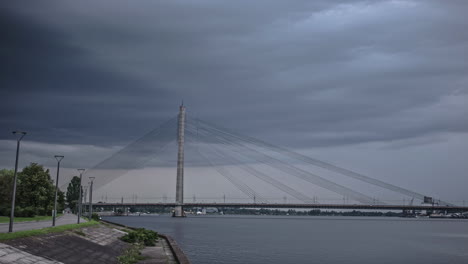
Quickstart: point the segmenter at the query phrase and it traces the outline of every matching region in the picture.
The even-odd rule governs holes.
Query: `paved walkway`
[[[30,264],[34,263],[47,264],[58,264],[62,263],[71,264],[84,264],[88,263],[93,264],[97,263],[118,264],[117,257],[123,254],[131,245],[120,240],[119,237],[125,234],[122,227],[106,224],[101,224],[67,231],[58,233],[52,233],[3,241],[0,244],[0,264],[12,263],[19,264]],[[155,247],[147,247],[142,250],[141,254],[147,258],[137,263],[141,264],[177,264],[170,247],[165,240],[161,238],[157,243]]]
[[[39,229],[52,226],[52,220],[48,220],[46,221],[24,222],[22,222],[14,223],[13,227],[13,231],[19,231],[28,230]],[[65,214],[56,219],[56,226],[70,224],[75,224],[77,221],[77,215],[71,214]],[[1,223],[0,226],[0,233],[4,233],[8,232],[9,227],[9,223]],[[86,222],[86,220],[82,218],[81,222]]]
[[[105,227],[95,226],[93,227],[57,233],[52,233],[36,236],[19,238],[5,241],[3,243],[29,254],[56,261],[69,264],[92,264],[99,263],[118,264],[117,257],[123,253],[130,245],[117,238],[122,235],[121,232]],[[104,239],[98,240],[106,246],[100,245],[94,242],[98,236],[102,233],[103,229],[107,229],[108,236]],[[22,264],[26,262],[18,262],[18,264]],[[2,260],[0,257],[0,264]]]
[[[13,247],[0,243],[0,263],[3,264],[12,264],[10,263],[17,264],[62,264],[56,261],[47,259],[42,257],[33,255]]]

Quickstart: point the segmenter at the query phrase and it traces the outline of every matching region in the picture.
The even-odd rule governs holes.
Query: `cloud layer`
[[[52,155],[59,151],[74,153],[74,147],[88,156],[73,165],[93,167],[95,161],[138,138],[174,116],[181,101],[185,102],[189,116],[203,119],[238,132],[297,149],[326,148],[344,148],[358,144],[375,144],[391,152],[395,150],[436,144],[435,152],[453,150],[439,143],[466,137],[468,130],[466,119],[468,112],[468,26],[466,1],[249,1],[123,1],[49,1],[8,1],[0,10],[0,31],[2,38],[0,45],[0,97],[0,148],[3,164],[11,164],[12,130],[21,129],[29,132],[31,159],[40,160],[41,155]],[[441,164],[456,177],[462,177],[463,166],[454,168],[452,163]],[[468,154],[458,149],[457,155]]]
[[[293,145],[318,146],[403,139],[444,132],[467,132],[468,126],[462,121],[467,112],[467,59],[468,43],[467,22],[464,16],[467,6],[465,2],[411,1],[347,1],[343,2],[297,1],[293,3],[278,1],[237,1],[230,3],[207,1],[190,3],[182,1],[139,1],[130,5],[125,1],[85,1],[75,2],[47,1],[41,5],[15,1],[2,10],[2,35],[7,37],[2,41],[2,83],[1,128],[25,128],[37,141],[106,144],[127,142],[174,115],[181,100],[185,100],[189,113],[246,133]],[[9,138],[6,133],[1,133],[3,139]]]

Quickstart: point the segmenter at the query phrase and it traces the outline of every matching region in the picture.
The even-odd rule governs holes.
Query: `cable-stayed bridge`
[[[430,194],[424,194],[385,182],[339,166],[326,162],[250,137],[233,132],[197,118],[186,116],[185,107],[181,106],[178,116],[169,120],[87,171],[87,175],[95,177],[95,188],[102,188],[130,171],[148,167],[164,168],[177,165],[177,170],[173,177],[176,181],[176,188],[170,196],[175,196],[175,201],[132,203],[117,202],[93,204],[98,207],[137,206],[175,207],[175,216],[184,216],[183,207],[220,207],[273,208],[315,208],[348,209],[405,210],[417,210],[424,209],[468,211],[468,207],[454,205],[441,200],[435,201]],[[227,202],[212,201],[200,203],[195,201],[189,202],[184,197],[184,173],[187,166],[209,168],[221,177],[246,198],[253,202]],[[394,204],[385,202],[356,188],[363,185],[370,186],[383,191],[393,193],[395,197],[405,197],[409,204]],[[320,203],[311,186],[343,198],[346,203]],[[283,195],[293,201],[280,203],[269,200],[262,190],[267,188]],[[339,183],[327,174],[331,173],[345,178],[345,182],[353,181],[355,185]],[[315,172],[314,168],[327,173],[323,175]],[[167,159],[168,152],[177,160]],[[207,183],[207,188],[217,188]],[[250,183],[255,180],[255,186]],[[173,153],[176,148],[178,153]]]

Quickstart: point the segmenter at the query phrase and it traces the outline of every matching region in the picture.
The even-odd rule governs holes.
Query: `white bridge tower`
[[[184,143],[185,121],[185,107],[182,102],[182,104],[179,109],[178,122],[178,151],[177,170],[176,193],[176,204],[173,216],[176,217],[184,217],[185,215],[183,208],[183,200],[184,190],[183,186],[184,182]]]

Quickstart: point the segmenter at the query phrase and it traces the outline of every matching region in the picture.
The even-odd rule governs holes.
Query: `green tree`
[[[76,213],[77,205],[79,199],[80,185],[80,179],[78,176],[74,176],[69,184],[67,188],[66,199],[67,202],[69,207],[72,211]]]
[[[18,175],[17,205],[21,208],[31,207],[35,209],[37,214],[43,215],[47,214],[51,214],[54,205],[55,191],[55,187],[49,173],[49,169],[45,170],[43,166],[36,163],[32,163],[23,169]],[[63,192],[59,190],[58,195],[58,211],[63,210],[64,204]]]
[[[57,211],[58,213],[62,212],[65,208],[65,196],[64,191],[63,193],[60,189],[58,192],[57,203]]]
[[[13,186],[14,171],[12,170],[11,170],[4,169],[0,170],[0,215],[5,216],[9,215],[11,203],[11,198]]]

